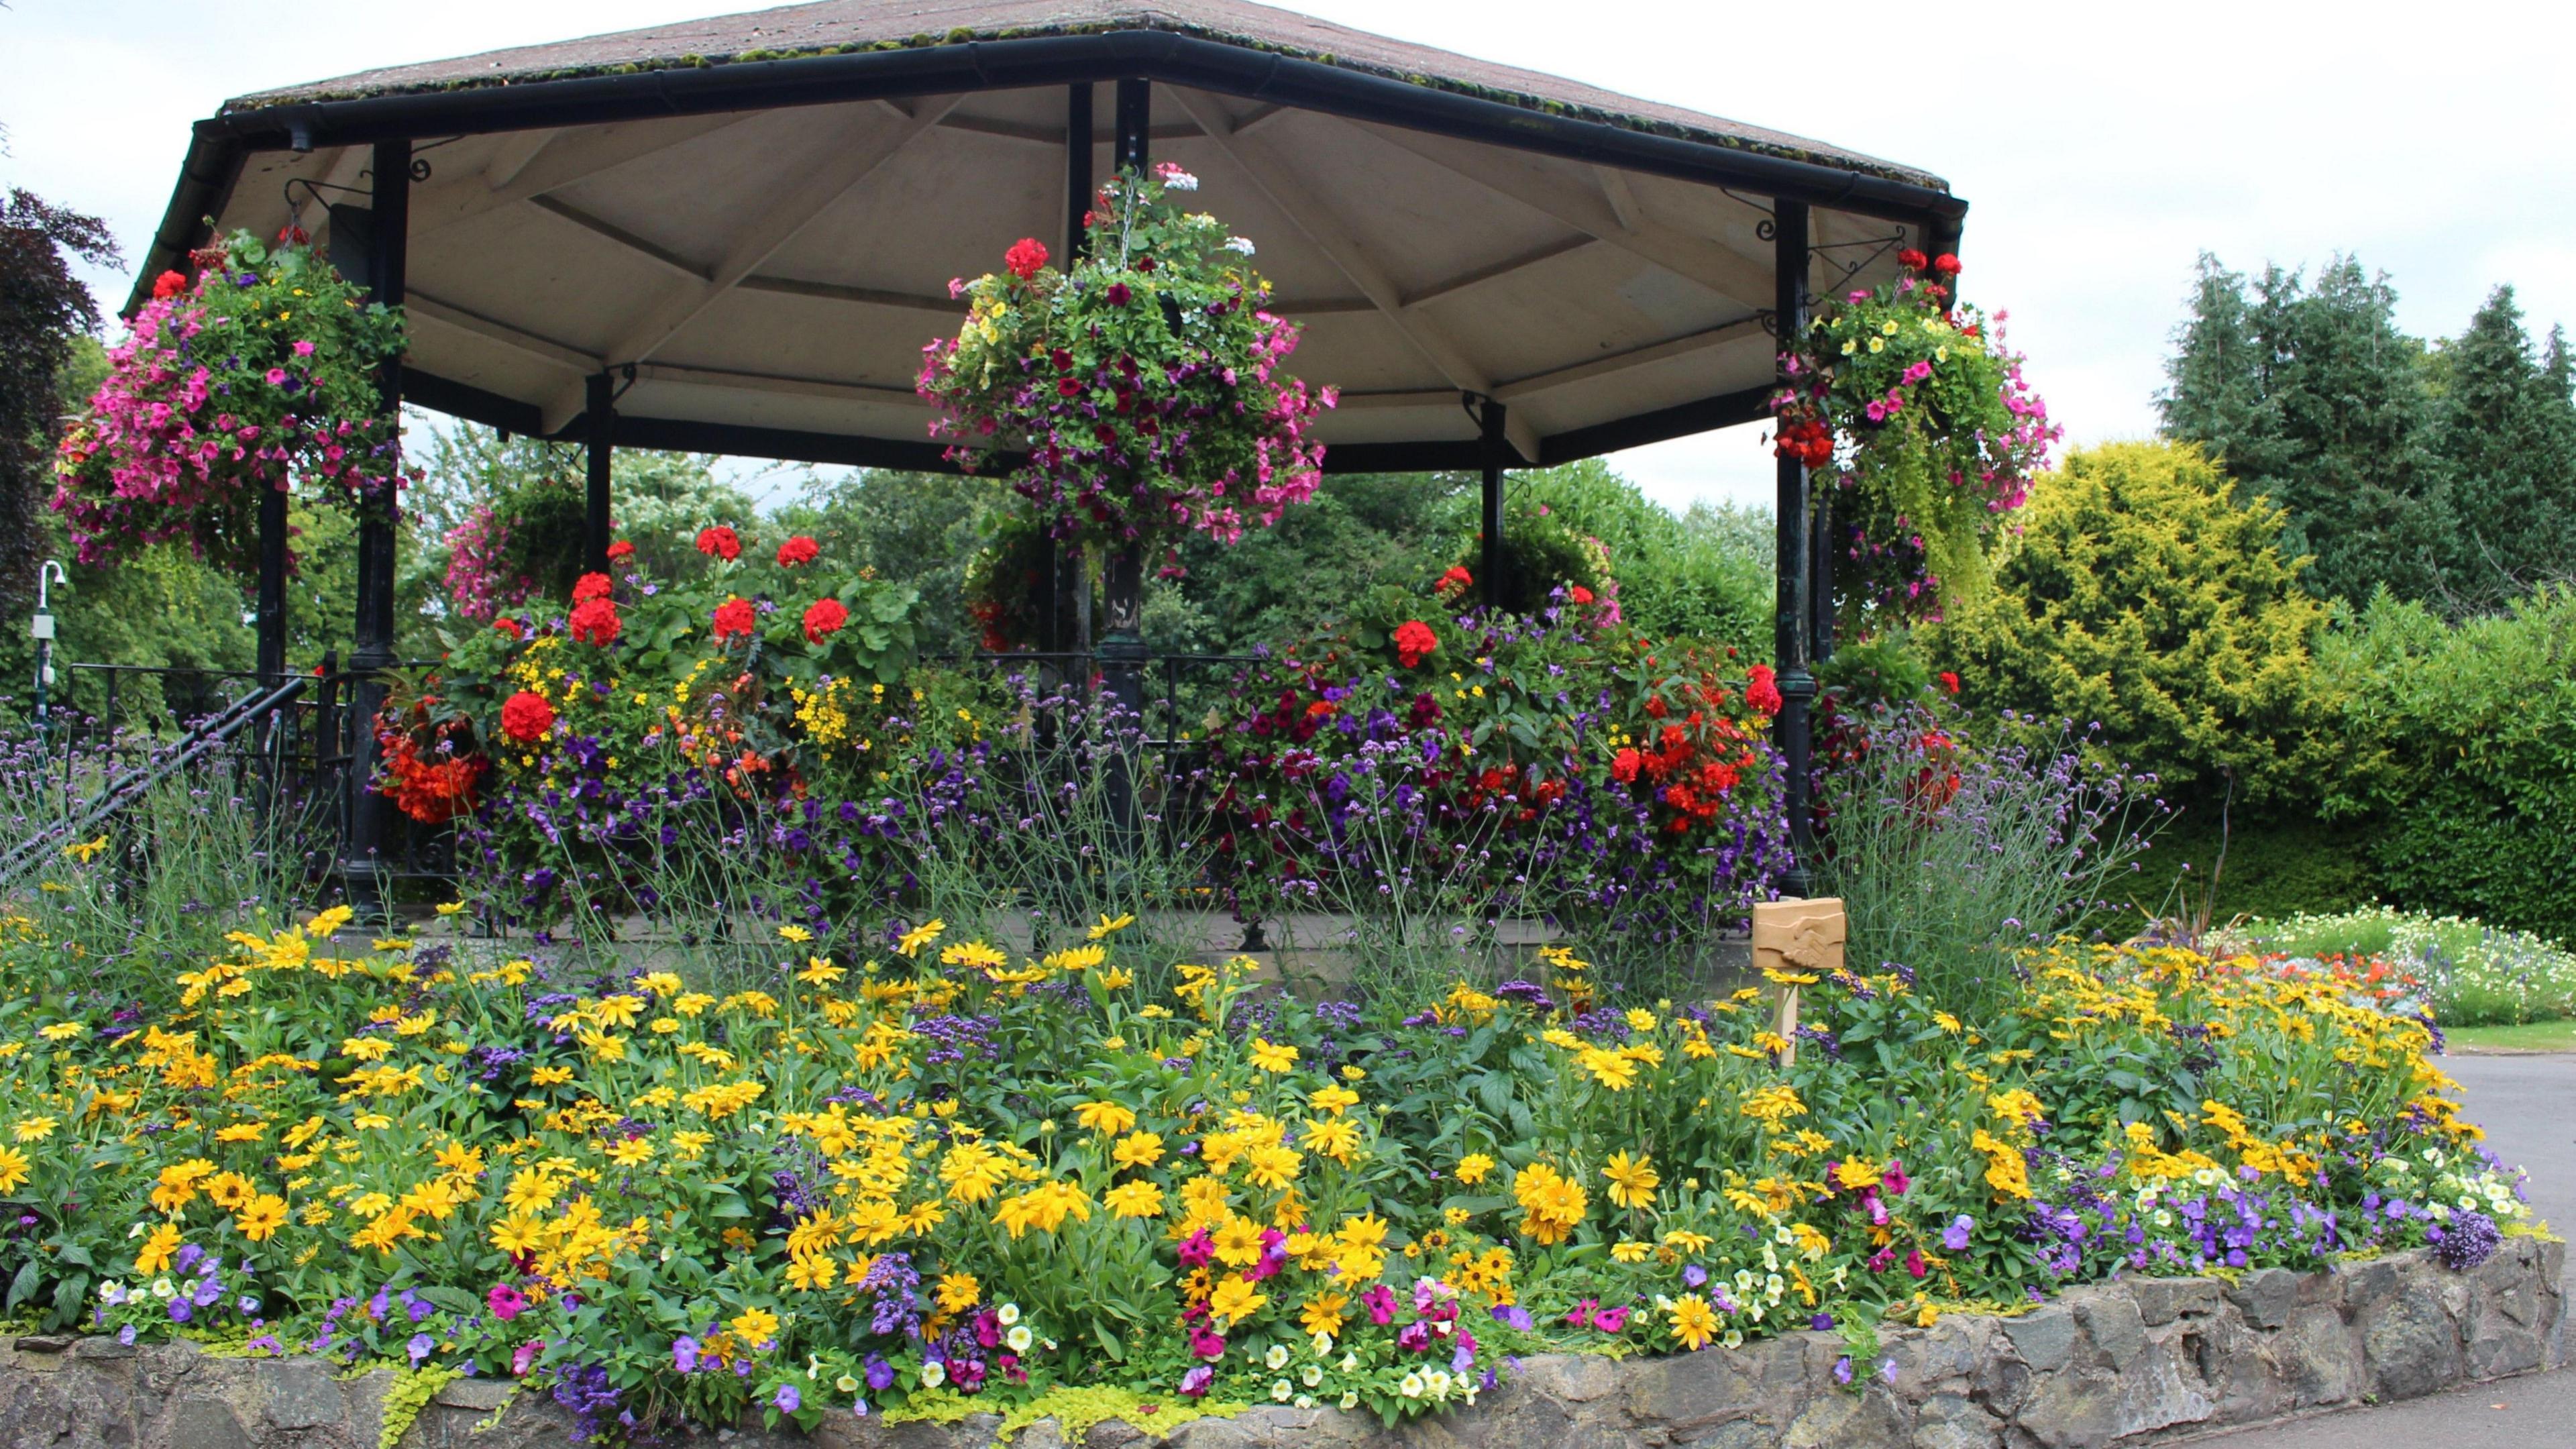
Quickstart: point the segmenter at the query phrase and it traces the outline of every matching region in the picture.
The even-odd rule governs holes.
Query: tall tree
[[[2248,291],[2242,277],[2203,257],[2188,321],[2177,331],[2167,390],[2158,398],[2168,437],[2200,443],[2223,462],[2244,496],[2267,496],[2286,512],[2285,547],[2315,560],[2305,579],[2318,594],[2361,602],[2383,584],[2410,598],[2437,593],[2456,535],[2428,442],[2431,397],[2423,345],[2397,328],[2395,291],[2384,275],[2367,274],[2353,257],[2336,257],[2309,283],[2298,273],[2270,266]]]
[[[32,592],[33,570],[44,543],[43,512],[51,490],[50,461],[60,422],[59,378],[72,359],[75,340],[94,333],[102,320],[96,299],[70,268],[73,257],[107,267],[121,262],[104,221],[49,203],[24,189],[13,189],[0,207],[0,599]]]
[[[2454,613],[2492,611],[2543,581],[2567,578],[2576,568],[2576,403],[2570,402],[2564,339],[2553,331],[2546,360],[2536,358],[2511,286],[2494,290],[2463,333],[2434,354],[2440,394],[2433,421],[2433,447],[2458,527],[2443,583]]]

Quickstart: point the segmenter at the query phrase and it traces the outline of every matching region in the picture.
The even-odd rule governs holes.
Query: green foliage
[[[1508,476],[1506,499],[1531,499],[1575,535],[1599,539],[1606,547],[1623,617],[1650,637],[1704,640],[1737,647],[1747,659],[1768,658],[1773,588],[1770,567],[1772,540],[1767,516],[1697,505],[1687,517],[1677,518],[1600,459]]]
[[[2133,898],[2138,906],[2165,918],[2188,917],[2205,911],[2208,921],[2219,925],[2241,917],[2278,917],[2304,911],[2338,910],[2366,904],[2384,891],[2371,857],[2373,831],[2360,820],[2321,820],[2308,811],[2266,817],[2238,810],[2222,832],[2219,801],[2187,805],[2157,837],[2142,865],[2144,880]]]
[[[2494,611],[2542,581],[2576,579],[2576,412],[2563,336],[2553,331],[2545,360],[2536,359],[2511,287],[2499,287],[2473,317],[2465,332],[2433,353],[2439,397],[2427,430],[2458,532],[2443,578],[2442,605],[2454,613]]]
[[[2576,588],[2543,588],[2503,615],[2448,625],[2422,605],[2375,597],[2353,627],[2329,633],[2317,659],[2324,690],[2339,701],[2341,766],[2325,804],[2339,816],[2376,818],[2372,855],[2388,894],[2404,905],[2576,941],[2576,856],[2569,851],[2569,822],[2576,821]]]
[[[1036,534],[1004,481],[987,477],[864,470],[833,478],[816,477],[776,517],[781,528],[815,537],[827,556],[888,581],[909,586],[934,605],[920,611],[917,625],[925,655],[960,656],[981,645],[980,626],[968,616],[971,605],[983,596],[973,575],[978,559],[1007,519],[1015,521],[1024,538]]]
[[[2396,327],[2394,288],[2347,256],[2330,263],[2311,281],[2273,266],[2251,282],[2204,253],[2159,402],[2167,436],[2203,444],[2250,495],[2265,495],[2289,514],[2285,552],[2314,555],[2303,583],[2315,593],[2359,606],[2381,585],[2455,615],[2494,610],[2538,582],[2569,578],[2576,530],[2576,381],[2558,332],[2537,359],[2509,287],[2496,290],[2457,340],[2428,347]]]
[[[104,357],[90,337],[102,319],[95,298],[70,267],[74,257],[111,270],[122,263],[105,222],[49,203],[24,189],[12,189],[0,204],[0,599],[13,600],[32,587],[33,571],[48,540],[44,523],[52,482],[48,466],[65,408],[56,405],[58,393],[84,401],[104,374]]]
[[[2283,515],[2261,502],[2237,503],[2226,478],[2193,447],[2125,442],[2078,452],[2041,483],[2022,519],[2023,534],[1997,567],[1995,588],[1928,633],[1933,659],[1960,674],[1965,695],[1980,706],[2100,723],[2097,743],[2133,768],[2154,773],[2172,795],[2217,797],[2232,776],[2238,801],[2258,805],[2304,798],[2328,756],[2309,682],[2311,641],[2325,621],[2325,609],[2298,588],[2298,564],[2277,545]]]

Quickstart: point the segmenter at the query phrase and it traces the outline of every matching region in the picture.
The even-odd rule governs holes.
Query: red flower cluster
[[[802,617],[803,632],[810,643],[819,645],[845,625],[849,617],[849,610],[836,598],[826,597],[816,601],[806,609]]]
[[[798,535],[789,538],[778,547],[775,560],[781,567],[793,567],[812,562],[819,556],[819,547],[816,541],[808,536]]]
[[[714,636],[718,641],[751,634],[756,626],[756,610],[751,602],[737,596],[729,598],[713,612],[712,627]]]
[[[735,530],[729,526],[717,525],[702,530],[696,538],[695,547],[702,553],[730,563],[740,556],[742,542]]]
[[[578,642],[600,648],[607,648],[615,642],[622,632],[622,622],[613,599],[601,596],[584,599],[571,610],[568,623],[572,637]]]
[[[606,552],[606,557],[613,562],[622,560],[633,555],[636,546],[630,541],[621,539],[611,543]]]
[[[1783,708],[1784,700],[1776,684],[1776,675],[1771,666],[1758,664],[1750,667],[1745,692],[1745,699],[1748,706],[1761,715],[1776,716]]]
[[[1035,238],[1022,238],[1005,252],[1005,265],[1012,275],[1024,283],[1032,280],[1049,259],[1049,249]]]
[[[167,299],[181,295],[188,290],[189,284],[185,275],[175,270],[162,272],[155,280],[152,294],[155,299]]]
[[[1796,459],[1810,468],[1822,468],[1831,464],[1835,447],[1833,433],[1819,417],[1807,416],[1781,426],[1775,444],[1775,456]]]
[[[532,743],[544,737],[556,721],[556,711],[543,696],[523,690],[515,693],[504,703],[501,713],[502,730],[509,739],[522,744]]]
[[[574,585],[571,595],[572,602],[577,605],[588,601],[608,599],[613,590],[613,586],[608,574],[597,572],[581,574]]]
[[[1944,277],[1954,277],[1961,271],[1961,263],[1954,253],[1943,253],[1936,257],[1929,257],[1920,249],[1908,247],[1899,251],[1897,257],[1900,266],[1909,272],[1919,274],[1928,273]]]
[[[1406,669],[1418,667],[1427,656],[1436,650],[1438,642],[1435,634],[1427,624],[1419,620],[1411,620],[1398,627],[1393,633],[1392,640],[1398,650],[1400,662]]]
[[[1960,692],[1961,684],[1958,674],[1951,671],[1941,671],[1938,676],[1939,682],[1946,693],[1955,696]]]
[[[1595,602],[1595,594],[1585,586],[1576,585],[1571,588],[1569,595],[1571,602],[1579,606],[1589,606]]]
[[[1435,595],[1444,598],[1471,588],[1474,583],[1471,573],[1463,566],[1452,565],[1436,582],[1434,590]]]
[[[380,730],[381,766],[387,779],[381,788],[406,816],[427,825],[439,825],[473,810],[473,789],[489,765],[479,754],[452,755],[441,759],[423,759],[410,731]]]

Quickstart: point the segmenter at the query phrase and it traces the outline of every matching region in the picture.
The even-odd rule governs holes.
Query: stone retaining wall
[[[1541,1357],[1473,1409],[1430,1417],[1388,1434],[1363,1415],[1264,1407],[1232,1420],[1196,1420],[1170,1436],[1174,1449],[1608,1449],[1622,1445],[1712,1449],[2020,1449],[2150,1443],[2353,1404],[2397,1399],[2562,1363],[2564,1245],[2516,1237],[2474,1272],[2454,1274],[2415,1252],[2309,1275],[2269,1269],[2237,1279],[2144,1279],[2083,1288],[2016,1318],[1960,1316],[1886,1337],[1896,1375],[1857,1394],[1832,1381],[1840,1338],[1804,1332],[1730,1351],[1622,1362],[1587,1356]],[[389,1371],[342,1379],[321,1362],[211,1357],[184,1343],[125,1347],[109,1339],[0,1338],[0,1449],[376,1449]],[[402,1449],[554,1449],[572,1444],[568,1419],[548,1404],[498,1381],[458,1380],[441,1393],[405,1434]],[[999,1421],[980,1416],[951,1427],[833,1418],[812,1440],[751,1429],[700,1439],[744,1449],[981,1449]],[[1147,1449],[1141,1429],[1113,1421],[1088,1430],[1084,1449]],[[1038,1423],[1014,1441],[1027,1449],[1070,1449],[1052,1422]]]

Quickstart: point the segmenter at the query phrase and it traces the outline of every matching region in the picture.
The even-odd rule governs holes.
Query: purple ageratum
[[[2427,1229],[2427,1238],[2434,1243],[2436,1260],[2455,1271],[2467,1272],[2485,1262],[2501,1244],[2501,1233],[2493,1219],[2484,1213],[2466,1209],[2453,1211],[2447,1224]]]

